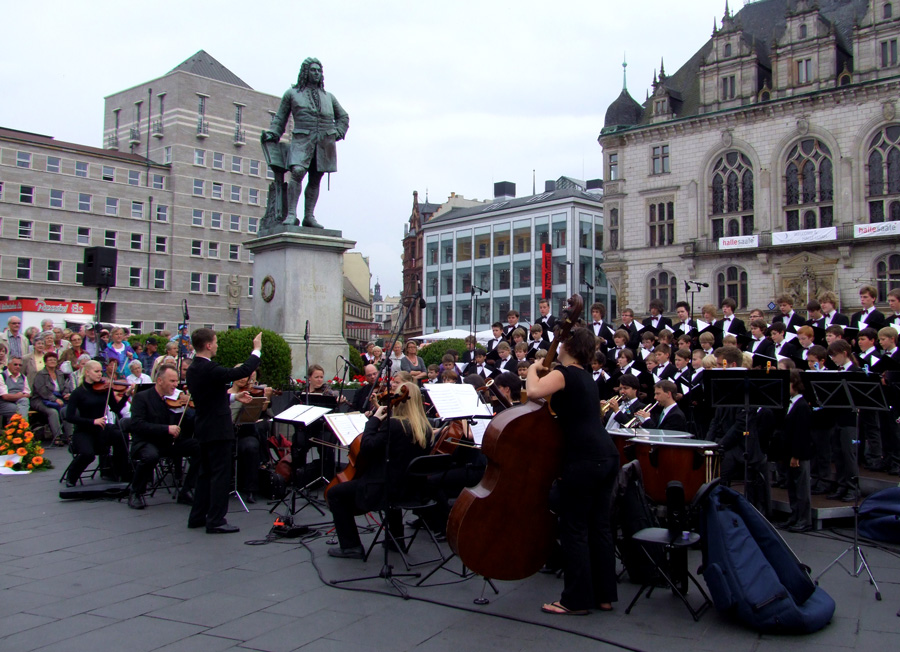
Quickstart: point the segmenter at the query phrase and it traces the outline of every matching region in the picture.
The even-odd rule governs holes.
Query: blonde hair
[[[412,440],[425,450],[430,442],[432,429],[426,417],[422,404],[421,392],[416,384],[412,382],[404,382],[400,387],[406,387],[409,392],[409,399],[400,403],[393,409],[392,416],[411,428]]]
[[[712,354],[710,354],[703,357],[702,362],[704,369],[712,369],[718,367],[718,362],[716,356]]]

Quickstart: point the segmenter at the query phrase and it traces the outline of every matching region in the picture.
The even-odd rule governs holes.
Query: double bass
[[[451,510],[447,527],[447,537],[450,547],[470,570],[487,578],[502,580],[519,580],[533,575],[544,565],[553,542],[557,518],[549,509],[549,495],[552,483],[560,476],[561,464],[562,433],[548,402],[541,398],[504,410],[492,420],[486,431],[482,444],[482,453],[489,459],[482,481],[476,487],[464,489]],[[550,372],[559,344],[567,339],[583,308],[583,299],[576,293],[569,299],[561,317],[559,330],[539,371],[542,375]]]

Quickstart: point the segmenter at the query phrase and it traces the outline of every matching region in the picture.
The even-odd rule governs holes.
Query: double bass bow
[[[447,527],[447,537],[450,547],[470,570],[487,578],[502,580],[519,580],[533,575],[545,564],[554,538],[556,517],[549,509],[549,494],[552,483],[559,477],[561,465],[562,433],[547,401],[541,398],[504,410],[491,421],[483,439],[482,452],[489,460],[482,481],[473,488],[464,489],[451,510]],[[542,375],[549,373],[559,344],[568,338],[583,309],[583,298],[576,293],[567,302],[567,308],[562,314],[558,332],[538,372]]]

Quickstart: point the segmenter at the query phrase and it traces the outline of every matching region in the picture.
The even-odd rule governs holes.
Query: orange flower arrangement
[[[51,462],[43,456],[45,452],[39,441],[35,441],[34,434],[30,429],[27,420],[16,414],[11,417],[3,432],[5,436],[0,444],[0,454],[9,455],[14,453],[22,458],[18,462],[6,459],[5,466],[18,471],[48,469],[53,468]]]

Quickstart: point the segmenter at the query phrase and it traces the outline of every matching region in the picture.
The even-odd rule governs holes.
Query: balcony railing
[[[240,126],[236,126],[234,134],[234,145],[242,145],[246,143],[245,130],[241,129]]]
[[[129,142],[133,144],[140,143],[141,138],[140,129],[135,127],[129,129],[130,134],[129,138]]]
[[[119,150],[119,140],[117,134],[109,134],[106,138],[106,149]]]
[[[204,121],[202,117],[198,119],[197,128],[197,138],[205,138],[209,136],[209,121]]]
[[[154,121],[152,129],[152,133],[154,137],[161,138],[164,136],[164,127],[162,119],[158,119]]]
[[[869,238],[858,239],[854,237],[854,224],[842,224],[836,226],[836,239],[780,245],[773,245],[771,233],[758,233],[758,246],[755,250],[763,250],[771,248],[783,249],[798,248],[812,248],[827,247],[856,241],[861,243],[871,239]],[[718,238],[708,238],[695,240],[684,244],[684,256],[701,255],[712,255],[720,253]],[[746,252],[753,251],[752,246],[744,249],[727,249],[721,251],[736,252]],[[900,236],[884,236],[888,238],[900,239]]]

